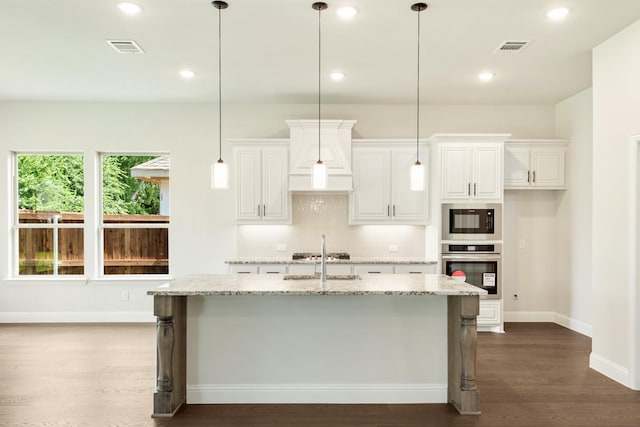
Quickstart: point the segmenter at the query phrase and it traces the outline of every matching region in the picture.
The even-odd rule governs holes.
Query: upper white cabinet
[[[442,181],[441,197],[443,201],[451,200],[458,201],[462,200],[467,201],[485,201],[489,200],[498,201],[502,199],[503,185],[502,181],[503,165],[503,143],[486,143],[444,143],[440,145]]]
[[[428,180],[425,175],[425,191],[416,192],[410,190],[410,174],[411,166],[416,162],[416,146],[405,140],[354,140],[352,156],[352,166],[354,177],[354,191],[351,195],[350,224],[426,224],[428,217]],[[427,177],[430,169],[429,162],[428,149],[421,143],[420,152],[420,161],[425,167]]]
[[[505,189],[565,189],[565,173],[567,141],[561,140],[545,140],[541,141],[518,140],[505,143]]]
[[[232,141],[234,157],[236,204],[236,221],[242,223],[257,224],[261,223],[280,224],[289,224],[291,219],[290,198],[288,190],[288,140],[275,141],[241,140],[243,141]]]

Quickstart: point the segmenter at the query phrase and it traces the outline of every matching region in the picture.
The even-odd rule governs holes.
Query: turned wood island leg
[[[476,360],[477,338],[477,317],[479,313],[479,296],[448,296],[448,400],[461,414],[470,415],[480,414],[479,391],[476,384]]]
[[[157,360],[156,365],[156,381],[153,404],[153,417],[172,417],[186,399],[186,296],[154,296],[154,315],[157,316],[156,339]]]

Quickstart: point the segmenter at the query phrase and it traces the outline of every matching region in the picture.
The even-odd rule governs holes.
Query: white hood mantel
[[[328,188],[321,192],[348,192],[353,191],[353,179],[351,167],[351,149],[352,129],[356,122],[355,120],[320,120],[320,155],[322,162],[327,165],[328,175]],[[300,192],[318,191],[312,189],[311,175],[313,166],[318,161],[318,120],[287,120],[286,124],[290,127],[290,146],[289,191]]]

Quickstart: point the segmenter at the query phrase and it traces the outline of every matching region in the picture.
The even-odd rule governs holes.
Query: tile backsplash
[[[290,257],[293,252],[319,252],[321,234],[326,234],[327,252],[348,252],[353,257],[382,257],[425,258],[425,227],[412,225],[348,225],[349,197],[345,194],[294,194],[292,198],[292,213],[293,219],[291,225],[237,225],[238,257],[242,258],[265,257]],[[287,250],[278,251],[278,246],[282,249],[283,244]],[[395,246],[397,251],[390,251],[390,246]]]

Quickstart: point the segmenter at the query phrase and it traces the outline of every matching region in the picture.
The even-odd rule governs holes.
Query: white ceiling
[[[115,6],[116,0],[0,0],[0,100],[152,101],[157,102],[217,102],[217,11],[208,0],[134,0],[145,9],[139,16],[125,16]],[[426,0],[430,8],[422,13],[421,102],[433,104],[553,104],[591,85],[591,48],[640,18],[640,0]],[[223,50],[223,102],[252,103],[317,103],[317,12],[311,8],[312,0],[227,0],[230,7],[222,12]],[[328,0],[329,9],[322,13],[323,59],[323,103],[415,103],[417,15],[410,10],[411,0]],[[134,40],[145,50],[144,54],[118,54],[106,43],[107,39]],[[532,44],[519,54],[496,54],[492,52],[504,40],[533,40]],[[561,5],[573,8],[565,22],[551,22],[544,16],[548,9]],[[351,21],[341,21],[334,13],[337,5],[354,4],[361,12]],[[489,69],[497,74],[491,83],[479,83],[477,73]],[[188,82],[178,76],[179,69],[192,68],[198,75]],[[341,70],[348,76],[340,83],[329,81],[329,71]]]

